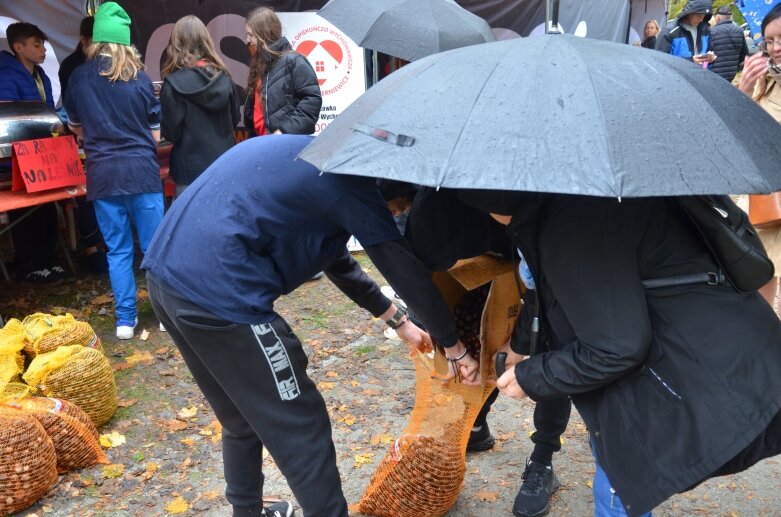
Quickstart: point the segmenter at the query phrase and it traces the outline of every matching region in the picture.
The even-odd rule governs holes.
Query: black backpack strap
[[[683,275],[642,280],[643,286],[647,289],[652,289],[677,286],[700,284],[715,285],[731,285],[722,271],[716,272],[698,273]]]

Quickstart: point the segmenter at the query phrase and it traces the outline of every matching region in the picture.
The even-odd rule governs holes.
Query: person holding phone
[[[712,50],[711,33],[709,22],[712,15],[711,0],[689,0],[677,18],[667,25],[657,39],[655,48],[660,51],[690,60],[699,65],[714,63],[717,57]]]

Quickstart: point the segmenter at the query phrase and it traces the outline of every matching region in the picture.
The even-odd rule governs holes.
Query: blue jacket
[[[41,101],[38,89],[34,78],[18,60],[15,56],[7,51],[2,51],[0,54],[0,101]],[[54,103],[51,84],[49,79],[41,67],[36,65],[36,69],[42,79],[46,96],[46,103],[52,108],[54,108]]]
[[[692,13],[705,13],[705,19],[697,26],[697,53],[701,54],[712,50],[711,35],[710,27],[708,22],[712,15],[711,0],[689,0],[677,19],[669,23],[657,38],[655,49],[669,54],[691,60],[694,54],[694,42],[689,31],[681,26],[681,20]]]

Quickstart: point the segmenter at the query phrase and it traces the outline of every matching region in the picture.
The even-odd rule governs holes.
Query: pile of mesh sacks
[[[56,483],[59,474],[109,461],[99,443],[98,427],[108,422],[117,407],[115,378],[110,363],[103,353],[100,341],[89,324],[75,320],[72,315],[57,316],[39,313],[29,316],[22,321],[11,319],[0,331],[0,516],[13,514],[35,503]]]

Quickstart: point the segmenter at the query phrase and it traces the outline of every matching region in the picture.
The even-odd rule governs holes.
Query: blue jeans
[[[141,250],[145,252],[163,216],[163,197],[161,193],[140,193],[142,194],[123,195],[94,200],[93,203],[99,226],[108,250],[107,255],[111,285],[115,300],[117,325],[133,325],[137,316],[136,303],[136,287],[133,269],[134,255],[134,244],[131,223],[135,224]]]
[[[595,517],[627,517],[628,515],[620,498],[615,492],[605,472],[600,465],[596,457],[594,444],[592,439],[591,443],[592,453],[594,455],[596,470],[593,480],[594,513]],[[648,512],[640,517],[651,517],[652,513]]]

